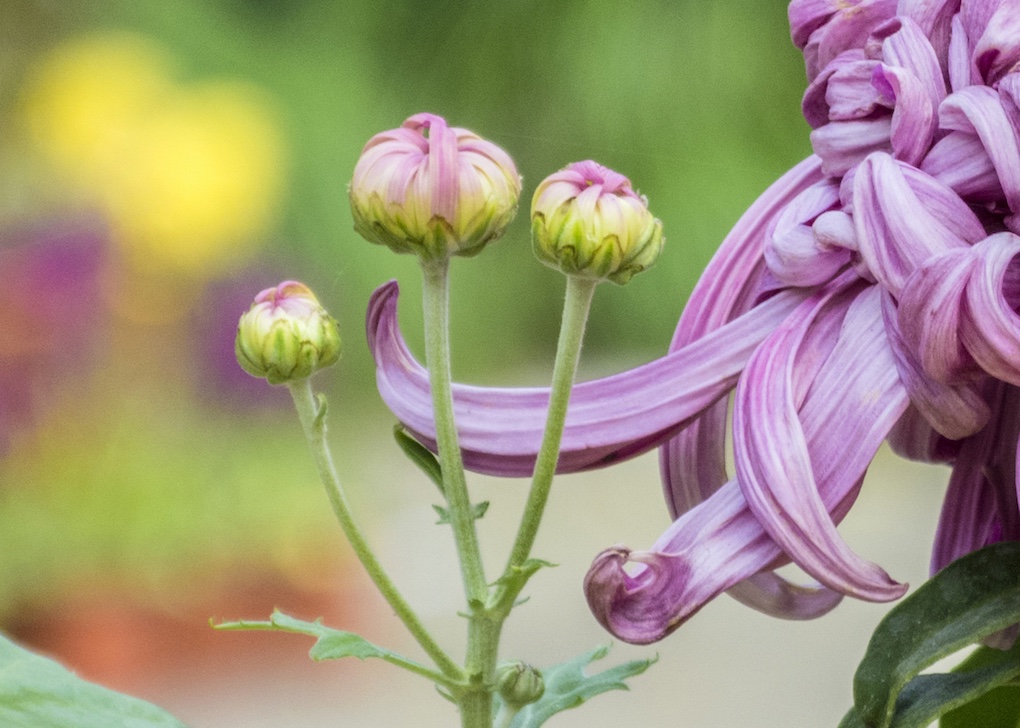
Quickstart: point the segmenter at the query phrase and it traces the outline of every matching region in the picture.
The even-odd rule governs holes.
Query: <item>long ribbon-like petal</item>
[[[645,452],[657,446],[731,389],[755,347],[807,294],[791,290],[778,294],[739,318],[689,346],[628,372],[575,385],[571,398],[558,468],[559,472],[571,472],[600,466]],[[475,471],[508,476],[530,475],[542,437],[548,400],[548,388],[486,388],[458,384],[453,387],[455,413],[466,466]],[[429,446],[434,446],[434,426],[427,372],[413,357],[400,334],[396,313],[398,286],[393,281],[377,289],[370,302],[367,323],[369,344],[376,359],[378,390],[388,406],[406,427]]]

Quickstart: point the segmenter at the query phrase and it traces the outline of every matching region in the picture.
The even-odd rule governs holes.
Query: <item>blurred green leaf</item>
[[[402,424],[398,423],[394,426],[393,435],[398,445],[407,458],[414,464],[436,485],[440,492],[445,494],[441,466],[436,457],[432,452],[409,434]]]
[[[585,669],[592,663],[605,657],[609,651],[609,646],[602,646],[569,661],[542,671],[546,690],[539,700],[522,708],[512,721],[511,728],[538,728],[555,714],[578,706],[594,696],[612,690],[627,690],[626,679],[643,673],[657,658],[628,662],[591,675],[585,673]]]
[[[841,723],[841,728],[864,726],[871,728],[924,728],[942,714],[1020,677],[1020,661],[1015,653],[1004,653],[1002,660],[968,671],[946,674],[920,675],[922,671],[941,659],[1000,630],[1020,621],[1020,542],[1006,542],[987,547],[953,562],[895,607],[877,626],[854,679],[854,707]]]
[[[57,663],[29,652],[0,636],[0,724],[8,728],[146,728],[183,728],[184,724],[159,708],[136,698],[121,694],[82,680]]]
[[[995,688],[973,701],[943,715],[940,722],[940,728],[1020,728],[1020,685],[1014,684]],[[1020,641],[1017,641],[1008,652],[988,647],[979,648],[954,670],[960,672],[977,670],[1000,664],[1006,661],[1020,662]]]

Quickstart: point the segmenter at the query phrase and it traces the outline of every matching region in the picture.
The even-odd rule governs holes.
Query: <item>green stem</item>
[[[429,373],[438,452],[451,523],[469,610],[468,642],[465,665],[469,686],[458,698],[463,728],[487,728],[492,725],[492,702],[491,685],[494,679],[501,623],[486,608],[489,592],[482,562],[453,411],[449,338],[449,260],[427,261],[422,259],[426,362]]]
[[[575,376],[587,319],[594,291],[598,281],[577,276],[567,276],[565,302],[555,362],[545,431],[537,459],[525,511],[506,568],[507,575],[517,572],[529,558],[540,524],[549,495],[558,460],[569,400]],[[508,594],[503,599],[515,599],[517,594]]]
[[[324,405],[316,402],[309,379],[305,379],[288,385],[320,476],[333,510],[347,539],[362,565],[384,598],[420,645],[447,678],[444,682],[454,681],[459,682],[464,679],[464,672],[454,661],[434,640],[413,610],[399,592],[377,560],[353,517],[326,441],[326,429]]]
[[[449,339],[448,288],[449,260],[421,261],[425,280],[423,285],[426,362],[429,373],[438,452],[458,556],[460,560],[465,593],[469,603],[484,604],[488,589],[484,574],[454,417],[452,394]]]

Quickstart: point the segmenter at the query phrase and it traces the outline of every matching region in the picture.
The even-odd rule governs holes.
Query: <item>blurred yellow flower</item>
[[[182,86],[173,79],[167,57],[155,44],[141,37],[123,34],[105,34],[70,40],[45,56],[25,85],[22,108],[31,137],[79,194],[106,211],[115,240],[133,266],[155,272],[161,270],[203,278],[216,275],[251,254],[274,221],[283,186],[284,152],[282,136],[267,97],[252,85],[234,81],[210,81]]]

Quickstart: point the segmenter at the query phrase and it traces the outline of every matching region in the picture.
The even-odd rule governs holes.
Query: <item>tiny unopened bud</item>
[[[496,685],[498,693],[507,705],[513,708],[519,708],[535,702],[541,698],[545,690],[544,680],[539,670],[523,662],[504,663],[497,668],[496,677]]]
[[[277,286],[263,290],[256,297],[248,311],[241,316],[235,341],[235,353],[240,366],[252,376],[266,379],[272,384],[282,384],[306,378],[316,371],[331,365],[339,359],[341,346],[337,323],[325,310],[308,287],[296,281],[285,281]]]
[[[371,242],[385,245],[398,252],[415,254],[424,259],[445,259],[452,255],[470,256],[480,252],[485,245],[501,236],[515,215],[521,188],[520,177],[512,160],[503,149],[465,129],[450,126],[439,116],[422,113],[411,117],[399,128],[377,134],[367,143],[355,168],[348,192],[356,231]]]
[[[634,191],[626,177],[592,161],[572,163],[539,183],[532,201],[532,230],[534,252],[541,261],[568,274],[599,280],[606,279],[622,284],[655,262],[664,246],[662,223],[649,212],[646,199]]]

